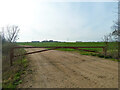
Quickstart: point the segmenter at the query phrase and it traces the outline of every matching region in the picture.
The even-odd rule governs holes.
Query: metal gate
[[[52,50],[60,48],[69,48],[79,50],[90,52],[100,53],[92,50],[82,49],[79,48],[102,48],[103,49],[103,53],[106,54],[106,47],[102,46],[90,47],[35,47],[29,46],[25,47],[21,46],[22,47],[14,47],[11,49],[10,56],[10,64],[12,67],[13,63],[14,62],[12,62],[14,57],[22,56],[26,55],[31,54],[42,52]],[[20,49],[21,48],[51,48],[49,49],[41,50],[27,53],[18,55],[14,55],[14,49]]]

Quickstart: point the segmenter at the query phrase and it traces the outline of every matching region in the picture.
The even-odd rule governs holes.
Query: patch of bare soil
[[[30,61],[30,69],[32,69],[28,72],[32,71],[24,78],[23,83],[18,86],[21,88],[117,88],[118,86],[118,62],[116,62],[109,60],[103,59],[98,57],[81,55],[78,53],[74,53],[62,51],[53,50],[49,51],[33,54],[27,56]],[[28,52],[40,50],[41,49],[26,49],[27,51]]]

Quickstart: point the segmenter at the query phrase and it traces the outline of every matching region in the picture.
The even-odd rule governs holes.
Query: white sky
[[[118,16],[113,12],[117,11],[117,4],[111,3],[108,2],[112,1],[116,1],[114,0],[66,0],[0,0],[0,27],[2,27],[8,25],[17,25],[21,28],[19,38],[18,42],[19,41],[27,41],[40,40],[38,41],[44,40],[48,40],[53,39],[51,40],[74,41],[78,40],[83,41],[96,41],[101,40],[102,36],[111,31],[110,27],[113,25],[113,20],[116,20],[115,16]],[[99,3],[94,3],[97,1]],[[107,3],[105,3],[101,2],[103,1]],[[88,3],[88,1],[90,2],[92,3]]]

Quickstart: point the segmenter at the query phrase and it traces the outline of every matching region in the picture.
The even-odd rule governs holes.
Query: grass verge
[[[120,60],[116,59],[111,56],[104,56],[103,54],[97,53],[92,52],[80,51],[74,49],[64,48],[59,48],[61,49],[57,49],[55,50],[66,51],[77,52],[81,54],[82,55],[83,55],[96,56],[102,58],[108,59],[114,61],[120,62]]]
[[[28,64],[28,61],[25,56],[24,58],[16,60],[13,62],[13,66],[10,67],[9,65],[9,68],[4,72],[3,73],[3,77],[2,86],[4,89],[13,88],[13,89],[17,88],[17,84],[18,85],[23,82],[22,81],[21,77],[24,73],[25,74]]]

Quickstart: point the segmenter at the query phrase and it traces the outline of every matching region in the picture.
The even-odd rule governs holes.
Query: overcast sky
[[[37,41],[46,40],[50,40],[69,41],[101,41],[103,36],[108,33],[112,31],[111,27],[114,23],[113,21],[117,20],[117,2],[109,2],[113,0],[107,0],[107,2],[102,2],[106,0],[91,0],[91,2],[87,0],[77,0],[60,0],[56,1],[54,0],[50,0],[49,2],[46,0],[0,0],[0,27],[2,27],[8,25],[18,25],[20,28],[19,40],[17,41],[28,41],[39,40]],[[96,1],[101,1],[99,2],[94,2]]]

